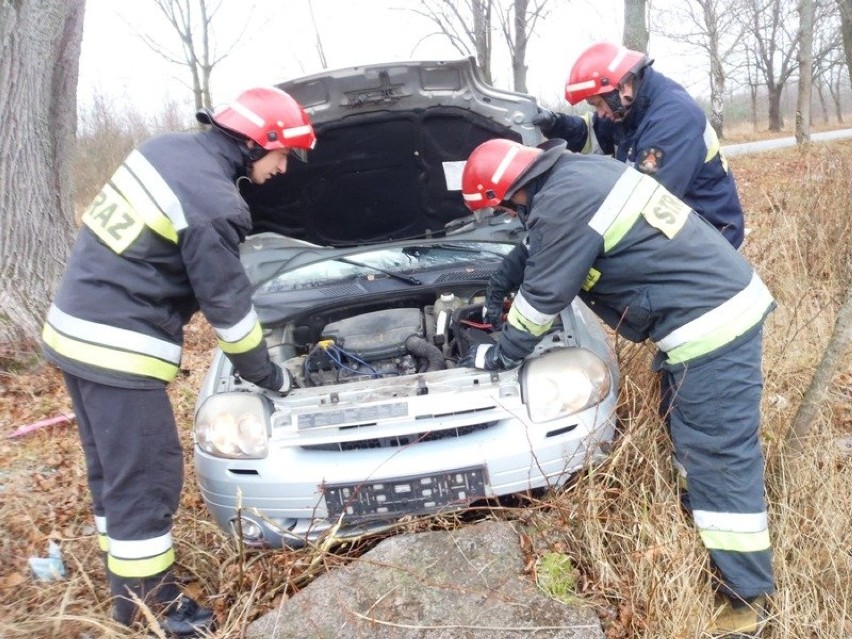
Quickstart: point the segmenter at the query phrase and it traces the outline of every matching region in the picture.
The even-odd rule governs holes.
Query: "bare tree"
[[[623,43],[627,48],[648,53],[649,35],[647,13],[648,11],[647,0],[624,0],[624,18]]]
[[[745,61],[741,66],[745,73],[745,83],[748,88],[749,93],[750,111],[750,118],[753,130],[757,131],[759,124],[757,109],[759,86],[755,71],[756,67],[753,60],[757,57],[750,43],[746,43],[745,47]]]
[[[420,0],[419,7],[410,10],[427,18],[437,27],[438,31],[426,35],[423,39],[437,35],[447,38],[455,49],[463,56],[474,56],[481,76],[485,82],[492,84],[494,80],[491,68],[493,49],[492,33],[495,28],[495,16],[507,47],[512,67],[512,80],[514,91],[527,92],[527,74],[526,53],[528,44],[538,21],[547,15],[546,7],[548,0],[430,0]]]
[[[424,36],[440,35],[447,38],[455,49],[463,56],[474,56],[481,76],[486,83],[492,84],[491,64],[492,50],[492,6],[495,0],[420,0],[420,7],[410,10],[427,18],[436,25],[439,31]]]
[[[511,58],[514,90],[526,93],[527,89],[526,79],[527,75],[526,52],[529,39],[534,32],[537,21],[547,16],[546,10],[547,0],[534,0],[530,8],[530,0],[513,0],[511,7],[506,13],[499,12],[499,16],[501,27]]]
[[[848,75],[844,63],[829,67],[828,77],[826,82],[834,104],[837,121],[840,123],[844,122],[843,114],[842,95],[842,85],[848,82]]]
[[[740,16],[742,5],[741,0],[687,0],[682,3],[657,13],[661,27],[661,33],[671,40],[684,43],[700,49],[705,53],[709,61],[709,71],[711,112],[709,120],[720,138],[724,136],[724,104],[728,72],[727,68],[732,57],[737,53],[744,28]]]
[[[849,75],[850,83],[852,83],[852,0],[836,0],[840,13],[842,38],[847,67],[847,71]]]
[[[327,61],[321,39],[314,12],[312,0],[308,0],[308,5],[314,30],[317,51],[322,69],[327,69],[328,67]]]
[[[193,93],[196,109],[213,104],[210,80],[216,65],[228,56],[239,42],[242,32],[221,53],[217,54],[213,37],[214,29],[214,21],[225,0],[149,0],[167,20],[174,33],[178,36],[180,44],[180,53],[175,53],[173,48],[164,43],[161,38],[142,33],[140,35],[149,48],[169,62],[187,69],[191,79],[190,87]],[[250,15],[246,19],[244,30],[248,26]]]
[[[768,103],[769,131],[780,131],[783,127],[783,120],[780,106],[782,93],[787,83],[798,70],[797,53],[799,45],[799,29],[793,26],[799,23],[795,18],[797,3],[792,0],[748,0],[747,11],[748,30],[754,45],[754,64],[766,84]]]
[[[804,144],[810,142],[811,108],[814,51],[813,53],[814,27],[814,0],[800,0],[799,9],[799,55],[798,59],[799,79],[797,94],[797,105],[795,121],[795,135],[797,144]]]
[[[842,50],[842,41],[839,8],[834,0],[827,2],[821,2],[828,10],[824,17],[814,23],[814,32],[813,85],[817,92],[823,113],[824,122],[829,122],[828,107],[824,93],[827,87],[838,114],[838,121],[843,122],[839,104],[840,94],[835,94],[835,87],[840,77],[847,77]],[[813,122],[813,113],[810,121]]]
[[[76,95],[85,0],[0,0],[0,131],[0,215],[3,221],[0,232],[0,344],[37,338],[54,288],[62,274],[74,234],[72,162],[76,121]]]

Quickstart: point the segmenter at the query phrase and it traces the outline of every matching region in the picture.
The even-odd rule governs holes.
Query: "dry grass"
[[[771,639],[816,639],[852,637],[852,470],[832,441],[852,432],[852,363],[846,360],[803,457],[785,462],[781,445],[787,428],[829,336],[842,291],[849,282],[852,239],[852,143],[839,143],[802,152],[795,149],[733,160],[752,231],[744,249],[774,293],[780,305],[767,324],[765,339],[764,443],[767,459],[771,525],[779,590],[772,603]],[[597,604],[608,638],[698,638],[711,609],[707,558],[689,519],[680,511],[670,459],[670,448],[656,411],[655,378],[648,370],[649,348],[618,343],[623,379],[620,414],[625,430],[609,460],[576,479],[568,489],[513,511],[492,512],[489,516],[518,518],[526,524],[525,548],[531,573],[537,557],[552,552],[570,556],[577,593]],[[82,456],[73,425],[57,425],[20,439],[0,441],[0,638],[19,639],[129,636],[111,623],[107,589],[91,523]],[[292,594],[318,574],[360,554],[372,541],[363,540],[340,547],[285,551],[242,550],[212,524],[194,484],[190,435],[194,396],[211,353],[212,337],[204,324],[196,321],[188,329],[187,374],[169,388],[185,442],[187,480],[175,526],[179,575],[218,613],[223,629],[218,636],[237,637],[246,624]],[[0,373],[0,434],[5,435],[24,424],[71,410],[56,370],[44,366],[25,374]],[[28,572],[27,557],[45,554],[48,538],[60,539],[69,574],[64,582],[36,583]],[[406,530],[457,525],[456,519],[406,523]]]

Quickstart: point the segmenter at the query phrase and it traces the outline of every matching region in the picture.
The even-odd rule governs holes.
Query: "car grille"
[[[355,519],[384,518],[406,514],[423,514],[450,508],[456,508],[485,497],[485,487],[487,483],[487,472],[482,466],[446,472],[356,484],[327,484],[322,487],[330,519],[342,517],[349,522]]]
[[[348,451],[369,449],[402,447],[419,442],[437,441],[442,439],[463,437],[472,433],[488,429],[496,422],[485,422],[487,423],[474,424],[461,427],[417,433],[409,433],[399,436],[375,438],[370,438],[359,440],[302,446],[306,450],[343,452]]]

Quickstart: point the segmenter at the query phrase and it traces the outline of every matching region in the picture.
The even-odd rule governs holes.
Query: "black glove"
[[[491,371],[501,370],[514,367],[518,364],[518,360],[513,360],[505,356],[500,348],[499,344],[477,344],[471,346],[468,355],[460,360],[458,366],[471,367]]]
[[[556,123],[557,117],[555,113],[547,109],[539,108],[538,112],[532,119],[532,123],[539,128],[544,135],[548,135],[552,130]]]
[[[293,377],[289,370],[282,364],[271,363],[271,372],[264,378],[253,383],[258,386],[270,391],[279,393],[283,396],[288,394],[292,388],[294,383]]]
[[[279,364],[278,367],[282,374],[282,379],[281,383],[277,389],[275,389],[281,396],[285,396],[289,393],[293,386],[294,382],[293,376],[287,368]]]
[[[486,301],[483,319],[491,324],[494,330],[500,330],[503,324],[504,300],[510,293],[518,289],[523,280],[528,251],[523,244],[518,244],[503,259],[499,268],[490,277],[486,292]]]
[[[490,324],[494,331],[498,331],[502,329],[503,323],[503,311],[504,303],[502,297],[498,299],[496,294],[494,297],[489,296],[486,304],[483,308],[483,321]]]

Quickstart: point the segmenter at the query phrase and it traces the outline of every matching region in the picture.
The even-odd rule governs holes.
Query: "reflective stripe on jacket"
[[[756,329],[775,304],[771,295],[749,264],[723,237],[654,179],[608,157],[563,153],[542,180],[531,184],[526,243],[529,251],[523,281],[507,320],[512,329],[503,332],[504,350],[515,359],[525,356],[557,315],[578,293],[605,322],[631,341],[653,340],[668,356],[668,364],[677,364],[709,355]]]

